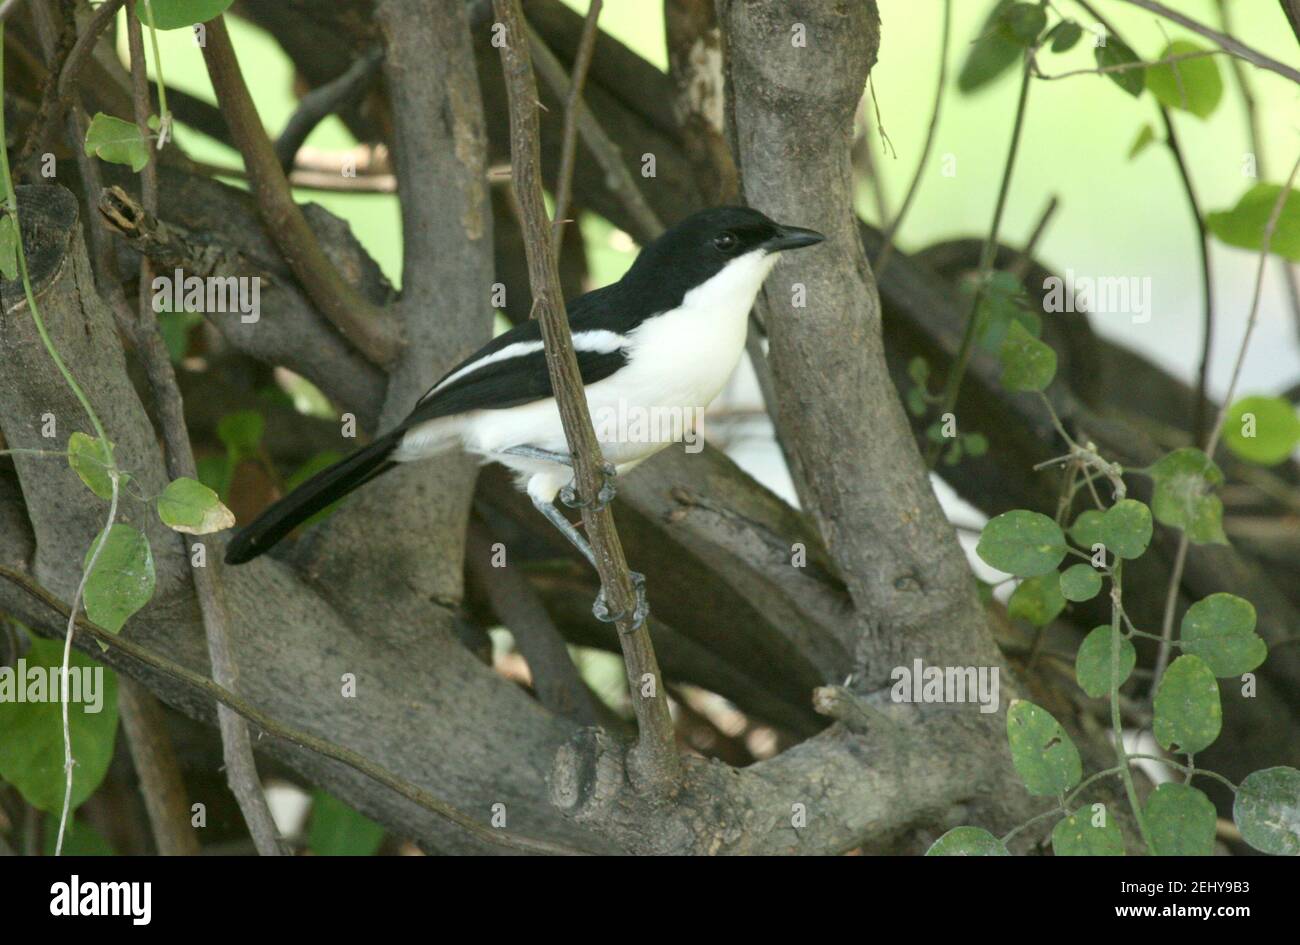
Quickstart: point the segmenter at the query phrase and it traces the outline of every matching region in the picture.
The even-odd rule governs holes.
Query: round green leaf
[[[1203,659],[1217,677],[1239,676],[1257,668],[1267,657],[1267,644],[1255,633],[1256,613],[1252,603],[1229,593],[1215,593],[1193,604],[1184,615],[1181,625],[1182,652],[1195,655]]]
[[[987,452],[988,446],[988,440],[982,433],[976,432],[971,432],[963,435],[962,439],[967,453],[970,457],[975,458],[982,456]]]
[[[111,464],[112,445],[81,432],[74,432],[70,437],[68,443],[68,460],[71,467],[94,494],[105,500],[111,499],[112,491],[112,483],[108,470]]]
[[[1235,455],[1250,462],[1262,465],[1274,465],[1288,458],[1300,443],[1300,420],[1294,407],[1285,398],[1253,396],[1239,400],[1230,407],[1224,421],[1223,432],[1224,443]]]
[[[152,12],[152,25],[159,30],[170,30],[188,27],[211,20],[225,12],[232,4],[234,0],[150,0]],[[144,0],[136,0],[135,6],[136,14],[142,24],[150,24]]]
[[[999,270],[990,273],[984,283],[976,312],[976,338],[983,349],[995,354],[999,352],[1012,323],[1018,323],[1034,338],[1041,336],[1041,318],[1028,308],[1028,296],[1020,279],[1010,272]],[[963,291],[974,292],[978,282],[962,283]]]
[[[909,360],[907,371],[908,377],[917,385],[923,387],[927,382],[929,375],[929,365],[925,358],[920,356],[916,356]]]
[[[1186,110],[1204,119],[1212,114],[1222,98],[1223,85],[1217,64],[1211,56],[1206,55],[1198,58],[1181,59],[1177,61],[1150,65],[1146,70],[1145,86],[1167,107]],[[1188,40],[1175,40],[1167,45],[1158,58],[1163,61],[1206,51],[1205,47]]]
[[[1112,643],[1112,628],[1108,625],[1101,625],[1090,631],[1081,644],[1076,655],[1076,678],[1081,688],[1092,698],[1101,698],[1109,695],[1111,689]],[[1128,679],[1136,664],[1136,650],[1130,640],[1121,637],[1119,647],[1119,677],[1117,685],[1121,685]]]
[[[85,610],[91,621],[116,634],[128,618],[148,603],[154,592],[156,578],[153,558],[146,536],[134,527],[122,524],[113,524],[107,533],[102,550],[86,582],[84,594]],[[87,551],[83,567],[88,565],[95,546],[94,542]]]
[[[1090,551],[1095,544],[1105,544],[1102,524],[1104,520],[1104,513],[1093,508],[1080,513],[1069,529],[1069,536],[1077,545]]]
[[[1125,852],[1123,834],[1108,810],[1095,813],[1091,806],[1085,806],[1058,822],[1052,832],[1051,840],[1054,854],[1058,856],[1123,856]]]
[[[1072,566],[1060,575],[1059,582],[1061,593],[1066,600],[1078,602],[1090,600],[1100,592],[1102,585],[1102,576],[1089,564],[1081,563]]]
[[[1120,558],[1133,559],[1140,557],[1145,551],[1152,537],[1153,527],[1151,511],[1144,503],[1133,499],[1123,499],[1106,511],[1101,524],[1102,540],[1108,550]]]
[[[1007,720],[1008,738],[1014,766],[1030,794],[1057,797],[1078,783],[1082,775],[1080,755],[1069,736],[1051,714],[1034,704],[1021,700],[1014,700],[1008,709]]]
[[[331,795],[319,790],[312,794],[311,823],[307,844],[313,853],[322,856],[371,856],[375,854],[383,840],[385,830],[383,826],[371,820]]]
[[[1264,233],[1282,189],[1278,184],[1261,183],[1251,186],[1231,210],[1211,212],[1206,215],[1206,227],[1220,240],[1229,245],[1257,251],[1262,250]],[[1300,263],[1300,197],[1292,189],[1284,202],[1269,247],[1269,252]]]
[[[100,112],[95,115],[88,128],[84,144],[84,154],[112,163],[128,165],[137,173],[148,163],[150,145],[143,137],[139,128],[134,122],[128,122]]]
[[[1010,856],[1009,852],[1001,840],[982,828],[970,826],[961,826],[948,831],[936,841],[926,852],[925,856]]]
[[[1045,38],[1051,40],[1051,51],[1055,53],[1065,52],[1074,47],[1082,36],[1083,31],[1081,25],[1071,20],[1062,20],[1051,29]]]
[[[1003,38],[1022,47],[1027,47],[1033,44],[1046,25],[1046,13],[1040,5],[1024,2],[1018,2],[1012,4],[1002,12],[998,19],[997,29]]]
[[[1222,714],[1218,684],[1210,667],[1196,655],[1183,655],[1170,664],[1159,684],[1154,701],[1153,733],[1161,748],[1194,755],[1214,742],[1221,730]]]
[[[1008,71],[1016,63],[1021,61],[1024,52],[1022,47],[1006,38],[997,27],[1001,16],[1011,5],[1011,0],[999,0],[984,23],[977,39],[971,46],[958,76],[958,88],[963,93],[970,93],[986,86]]]
[[[1184,530],[1193,543],[1228,543],[1222,528],[1222,501],[1211,491],[1223,481],[1223,475],[1215,463],[1198,449],[1187,447],[1176,450],[1162,458],[1148,470],[1154,483],[1151,511],[1158,522]]]
[[[32,638],[30,648],[17,665],[0,674],[0,778],[16,787],[27,802],[38,809],[55,812],[62,809],[65,786],[64,755],[59,681],[63,647],[61,641]],[[70,655],[69,672],[69,722],[74,760],[72,802],[74,808],[84,802],[103,780],[113,755],[117,720],[117,680],[115,674],[75,650]]]
[[[1055,352],[1050,346],[1034,337],[1019,321],[1011,321],[1008,326],[1006,336],[998,350],[1003,367],[1000,381],[1005,388],[1012,391],[1042,391],[1049,385],[1055,375],[1057,360]]]
[[[1063,610],[1066,602],[1060,587],[1060,579],[1054,571],[1047,574],[1026,579],[1020,583],[1008,601],[1008,612],[1011,617],[1024,620],[1035,626],[1041,627],[1050,624]]]
[[[1144,817],[1151,843],[1150,854],[1169,856],[1213,856],[1217,816],[1214,805],[1203,792],[1191,786],[1173,782],[1160,784],[1149,797],[1144,808]]]
[[[992,567],[1018,576],[1033,577],[1054,571],[1067,552],[1064,536],[1056,522],[1043,514],[1026,510],[1013,510],[995,517],[985,525],[976,549],[980,558]]]
[[[1130,48],[1112,34],[1105,37],[1105,45],[1095,47],[1094,55],[1097,66],[1102,69],[1139,62],[1138,56]],[[1145,68],[1137,67],[1107,72],[1103,73],[1124,91],[1135,97],[1140,95],[1145,85],[1144,74]]]
[[[212,489],[192,479],[182,477],[169,483],[157,503],[158,514],[164,523],[175,530],[187,534],[202,535],[226,529],[235,524],[235,517]]]
[[[1280,766],[1254,772],[1246,777],[1239,786],[1235,799],[1233,812],[1234,822],[1240,830],[1243,838],[1251,847],[1264,853],[1285,856],[1300,856],[1300,771],[1290,767]]]

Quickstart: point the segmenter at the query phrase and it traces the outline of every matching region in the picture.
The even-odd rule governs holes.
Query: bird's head
[[[817,244],[826,239],[822,234],[810,229],[777,223],[759,211],[745,207],[723,206],[697,212],[668,229],[643,249],[628,274],[628,279],[663,294],[676,297],[674,304],[686,293],[722,275],[742,290],[750,283],[755,294],[780,253]]]

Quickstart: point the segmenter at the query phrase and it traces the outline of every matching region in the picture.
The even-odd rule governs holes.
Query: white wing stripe
[[[512,358],[527,356],[543,350],[544,346],[542,340],[512,343],[489,355],[464,366],[446,377],[429,392],[422,400],[426,400],[443,388],[461,378],[485,366]],[[589,330],[576,333],[573,337],[575,350],[602,353],[612,353],[628,343],[627,337],[608,330]]]

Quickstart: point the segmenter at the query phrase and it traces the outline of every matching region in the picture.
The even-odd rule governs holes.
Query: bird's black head
[[[754,254],[767,255],[814,245],[826,239],[823,235],[812,230],[777,223],[758,211],[749,208],[725,206],[704,210],[691,215],[667,230],[643,249],[623,281],[637,284],[638,290],[662,297],[662,308],[669,308],[679,303],[684,293],[704,283],[735,261]]]

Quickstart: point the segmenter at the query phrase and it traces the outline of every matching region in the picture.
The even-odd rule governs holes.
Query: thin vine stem
[[[171,118],[166,99],[166,87],[163,71],[162,61],[152,9],[151,0],[144,0],[145,23],[148,27],[154,59],[155,75],[155,80],[158,93],[160,114],[159,119],[157,149],[161,151],[167,141],[171,122]]]

